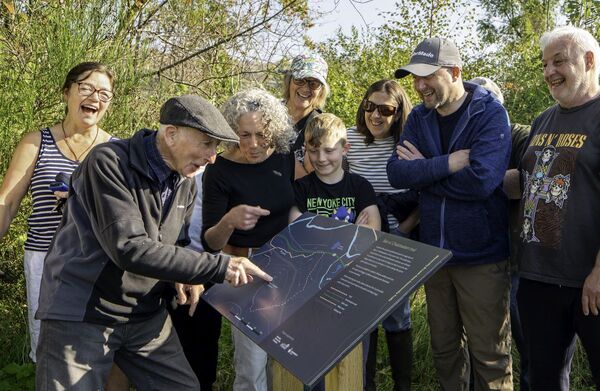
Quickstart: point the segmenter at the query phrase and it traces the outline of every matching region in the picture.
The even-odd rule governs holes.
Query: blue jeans
[[[233,391],[268,391],[266,368],[267,362],[267,353],[263,350],[241,331],[234,327],[231,327],[234,346],[234,364],[236,373],[233,386]]]
[[[397,332],[406,330],[410,329],[412,325],[410,315],[410,297],[401,302],[399,305],[388,317],[383,320],[382,325],[385,331],[390,332]]]
[[[397,332],[407,330],[411,328],[410,307],[410,297],[399,304],[399,305],[387,318],[383,320],[382,325],[385,331],[390,332]],[[396,228],[390,232],[391,234],[403,237],[406,237],[406,235],[402,233]]]

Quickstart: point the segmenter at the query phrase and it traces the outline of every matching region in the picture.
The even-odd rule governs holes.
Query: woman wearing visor
[[[324,59],[317,54],[311,53],[296,56],[292,61],[290,68],[285,74],[283,84],[284,102],[293,121],[297,136],[292,146],[292,151],[296,159],[295,174],[296,179],[306,175],[313,170],[308,159],[304,160],[304,130],[308,122],[315,116],[321,113],[330,91],[329,86],[326,81],[328,70],[328,66]]]

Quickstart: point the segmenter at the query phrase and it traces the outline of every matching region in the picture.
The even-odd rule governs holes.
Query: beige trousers
[[[474,390],[513,390],[512,375],[511,342],[509,311],[510,280],[507,262],[489,264],[470,266],[446,266],[436,273],[426,282],[425,287],[434,362],[441,388],[448,391],[469,390],[470,370],[473,370]]]

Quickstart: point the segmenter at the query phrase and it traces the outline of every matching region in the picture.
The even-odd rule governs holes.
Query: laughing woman
[[[319,55],[311,53],[298,55],[294,58],[290,67],[284,77],[283,88],[284,100],[289,113],[292,118],[297,136],[293,144],[292,149],[296,159],[295,174],[296,179],[306,175],[313,170],[308,159],[304,160],[304,130],[311,119],[320,113],[330,92],[330,88],[326,81],[328,70],[328,65]]]
[[[39,290],[45,256],[61,218],[59,201],[67,196],[67,191],[51,191],[50,185],[60,173],[67,183],[68,178],[93,147],[111,139],[110,135],[99,127],[99,123],[109,107],[114,94],[114,75],[105,65],[95,62],[84,62],[75,66],[68,72],[61,90],[66,106],[66,114],[64,119],[52,126],[25,134],[17,146],[0,188],[0,240],[4,237],[25,195],[30,190],[33,208],[29,217],[24,259],[30,341],[30,357],[35,363],[39,329],[39,321],[34,318],[38,305]],[[107,387],[111,389],[127,389],[127,381],[122,372],[115,367],[111,373],[111,378]]]
[[[66,197],[66,192],[52,192],[49,187],[59,172],[69,176],[94,146],[109,140],[112,137],[98,126],[112,100],[114,76],[103,64],[87,62],[79,64],[69,71],[62,88],[63,97],[67,106],[65,119],[52,126],[25,134],[16,148],[0,189],[0,239],[5,235],[24,197],[29,189],[32,197],[33,209],[29,218],[24,261],[28,307],[28,316],[31,347],[30,357],[34,362],[39,332],[39,321],[34,319],[37,306],[44,258],[62,216],[56,209],[57,198]]]
[[[381,80],[369,86],[357,111],[356,127],[348,129],[348,141],[352,145],[347,155],[349,171],[365,177],[372,185],[376,193],[382,224],[382,230],[406,237],[418,223],[418,211],[416,207],[416,192],[395,189],[389,183],[386,171],[387,160],[394,150],[412,106],[405,92],[399,84],[392,80]],[[408,298],[382,323],[386,336],[395,391],[411,390],[412,344],[410,312],[410,304]],[[367,390],[374,390],[375,367],[377,344],[377,330],[371,336],[365,376]]]

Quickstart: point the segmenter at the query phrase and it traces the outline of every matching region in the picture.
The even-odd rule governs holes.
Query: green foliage
[[[538,41],[542,33],[554,27],[558,10],[558,1],[554,0],[547,1],[529,0],[518,2],[499,0],[482,0],[484,16],[478,23],[478,31],[483,35],[483,44],[496,46],[496,49],[489,58],[481,59],[487,64],[483,67],[489,70],[481,75],[490,77],[500,85],[505,97],[505,106],[510,115],[513,122],[526,124],[530,124],[533,119],[553,103],[543,79],[541,64],[541,54]],[[472,77],[480,76],[472,73]]]
[[[12,228],[4,238],[0,247],[0,269],[6,274],[0,281],[0,331],[0,344],[3,348],[0,357],[0,368],[12,362],[23,363],[28,361],[29,347],[29,341],[27,331],[27,310],[25,294],[25,281],[23,273],[23,246],[26,236],[26,216],[19,214],[15,220]],[[30,200],[26,199],[23,203],[24,208],[30,207]]]
[[[598,38],[600,34],[600,21],[599,17],[600,13],[600,2],[592,0],[564,0],[563,11],[568,19],[573,25],[586,29]]]
[[[17,390],[22,391],[35,390],[35,365],[30,363],[22,364],[10,363],[2,368],[0,371],[0,391],[13,391]]]
[[[344,120],[345,124],[349,127],[355,124],[356,113],[365,91],[374,82],[381,79],[391,79],[396,69],[409,58],[411,52],[396,49],[390,36],[371,37],[366,35],[360,35],[357,30],[353,29],[351,35],[347,36],[340,33],[334,38],[328,40],[316,47],[329,65],[328,82],[331,88],[331,93],[327,103],[326,110],[335,114]],[[409,95],[414,93],[409,87],[410,80],[400,80]]]
[[[60,88],[68,70],[80,61],[99,60],[108,64],[117,75],[115,100],[101,126],[113,134],[124,138],[140,127],[155,127],[160,105],[168,96],[196,92],[219,104],[243,86],[259,84],[274,86],[282,77],[274,72],[281,63],[277,53],[286,52],[290,46],[301,44],[314,48],[324,56],[330,67],[328,79],[332,92],[325,109],[340,116],[348,126],[354,125],[356,112],[365,90],[375,81],[393,77],[394,70],[408,62],[413,49],[423,38],[438,35],[457,40],[464,62],[463,79],[479,76],[491,77],[501,86],[512,121],[527,124],[553,103],[542,77],[538,40],[541,33],[553,27],[558,19],[586,28],[600,39],[600,2],[592,0],[483,0],[476,2],[440,0],[397,0],[396,11],[380,16],[387,22],[380,28],[369,31],[353,30],[348,36],[341,33],[319,45],[301,35],[312,23],[307,0],[261,0],[249,2],[242,0],[159,1],[149,0],[68,0],[62,1],[22,0],[0,2],[0,181],[8,166],[11,155],[22,134],[61,121],[64,111]],[[26,198],[8,233],[0,244],[0,269],[7,274],[0,282],[0,347],[0,390],[32,390],[33,366],[28,361],[27,315],[22,260],[30,200]],[[423,291],[419,291],[413,301],[413,330],[415,354],[414,390],[436,389]],[[233,381],[232,346],[228,325],[224,325],[219,360],[218,390],[230,390]],[[573,363],[572,389],[582,390],[593,389],[584,354],[579,347]],[[378,382],[381,390],[392,390],[392,384],[382,336],[378,364]],[[399,81],[416,105],[419,101],[408,77]]]
[[[427,37],[437,35],[451,38],[457,42],[463,58],[463,81],[478,76],[486,76],[497,82],[503,91],[507,110],[513,122],[528,124],[545,109],[553,104],[542,75],[538,40],[541,34],[554,26],[559,15],[570,18],[571,22],[599,27],[600,13],[594,13],[600,3],[571,1],[564,6],[567,11],[561,15],[558,0],[547,1],[529,0],[518,2],[503,0],[482,0],[480,10],[474,10],[470,2],[455,2],[419,0],[403,0],[396,3],[397,9],[393,12],[382,16],[387,22],[380,28],[369,32],[353,30],[349,35],[339,34],[316,47],[331,66],[328,79],[332,92],[325,109],[340,116],[348,126],[354,125],[357,108],[366,88],[375,81],[384,78],[393,78],[394,70],[408,62],[412,51],[418,42]],[[411,85],[411,77],[399,80],[411,98],[413,104],[419,104],[419,99]],[[590,29],[598,35],[598,28]],[[474,31],[480,34],[468,34]]]

